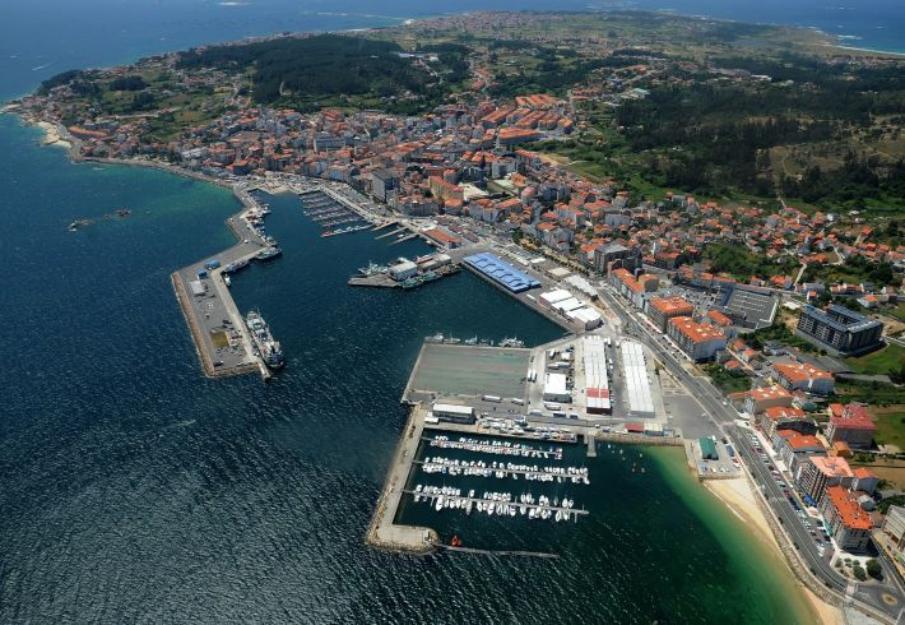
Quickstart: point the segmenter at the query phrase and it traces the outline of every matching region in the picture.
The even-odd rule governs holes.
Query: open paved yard
[[[530,349],[520,349],[426,343],[411,382],[410,391],[434,393],[441,396],[480,396],[485,394],[496,395],[504,398],[523,397],[525,393],[525,377],[529,367]]]

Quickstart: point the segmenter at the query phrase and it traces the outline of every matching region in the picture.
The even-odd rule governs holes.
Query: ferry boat
[[[269,260],[277,257],[282,254],[282,250],[276,246],[268,246],[259,251],[256,255],[256,258],[260,260]]]
[[[283,367],[285,363],[284,356],[279,342],[275,341],[270,332],[269,327],[259,313],[255,311],[250,311],[246,317],[246,324],[251,333],[252,339],[261,357],[267,366],[272,369],[278,369]]]

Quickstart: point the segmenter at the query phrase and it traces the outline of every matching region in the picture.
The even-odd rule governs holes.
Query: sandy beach
[[[706,488],[727,505],[732,512],[752,531],[757,538],[769,546],[776,556],[785,562],[785,558],[773,533],[761,509],[758,505],[748,477],[723,480],[707,480],[703,482]],[[798,587],[807,597],[822,625],[845,625],[844,615],[841,610],[825,602],[799,582]]]
[[[63,139],[56,125],[50,123],[45,121],[41,121],[36,124],[45,132],[45,137],[42,143],[45,145],[54,145],[69,149],[73,146],[68,140]]]
[[[905,52],[880,50],[870,48],[847,45],[836,43],[829,43],[825,45],[828,47],[869,56],[888,57],[895,57],[900,58],[905,57]]]

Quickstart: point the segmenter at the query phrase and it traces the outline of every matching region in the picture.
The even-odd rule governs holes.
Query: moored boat
[[[251,333],[251,337],[255,347],[259,355],[267,366],[272,369],[278,369],[283,367],[285,363],[284,356],[280,343],[274,340],[267,324],[257,311],[250,311],[246,317],[246,324]]]

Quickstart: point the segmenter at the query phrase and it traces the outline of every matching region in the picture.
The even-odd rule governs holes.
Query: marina
[[[264,222],[271,208],[254,194],[258,190],[272,193],[291,192],[299,194],[303,205],[303,211],[323,228],[322,236],[332,236],[370,228],[372,220],[377,220],[367,209],[357,205],[356,201],[365,202],[350,191],[340,192],[321,182],[294,181],[290,184],[277,181],[235,183],[232,188],[243,209],[226,222],[237,239],[236,244],[209,258],[193,263],[174,272],[171,276],[173,288],[191,333],[204,373],[209,377],[222,377],[258,371],[265,381],[285,364],[285,358],[278,342],[273,339],[269,327],[258,312],[241,315],[229,291],[233,275],[255,262],[272,262],[283,254],[277,240],[267,230]]]
[[[573,520],[577,522],[578,517],[588,515],[587,510],[574,508],[575,502],[571,499],[550,498],[544,495],[536,495],[529,493],[523,493],[517,496],[509,492],[484,491],[479,497],[473,488],[464,495],[460,488],[441,486],[427,486],[419,484],[412,490],[404,492],[412,497],[415,503],[425,503],[436,511],[449,510],[457,510],[469,515],[474,511],[488,516],[513,517],[519,515],[531,520],[551,520],[557,522]]]
[[[310,219],[319,225],[322,229],[321,236],[326,238],[370,229],[372,225],[363,214],[352,209],[348,204],[324,189],[319,189],[298,193],[302,206],[302,212]]]
[[[279,255],[275,240],[266,233],[263,222],[270,209],[243,188],[237,186],[233,191],[243,205],[243,210],[226,221],[238,240],[236,244],[213,257],[179,269],[170,276],[178,301],[191,331],[204,373],[210,377],[220,377],[258,371],[265,380],[271,376],[269,368],[256,353],[252,337],[246,326],[245,319],[238,310],[229,292],[230,275],[242,269],[254,260],[262,260]]]
[[[502,479],[510,478],[516,481],[520,476],[527,481],[550,482],[579,484],[590,485],[587,467],[560,467],[552,466],[540,467],[536,465],[519,465],[510,463],[494,462],[489,464],[484,461],[464,461],[441,457],[431,457],[424,460],[414,462],[420,467],[422,472],[428,474],[439,473],[453,477],[460,476],[473,476]]]
[[[456,440],[450,440],[446,435],[439,435],[429,439],[429,446],[444,449],[462,450],[487,454],[528,458],[561,460],[563,455],[562,447],[537,448],[530,445],[519,443],[513,443],[509,441],[482,440],[466,437],[460,437]]]
[[[449,543],[450,528],[455,528],[455,542],[466,532],[459,523],[442,521],[437,515],[450,510],[471,518],[509,519],[513,522],[543,520],[555,525],[590,514],[577,491],[591,488],[594,462],[624,462],[630,474],[644,475],[643,453],[627,453],[622,444],[653,446],[682,446],[681,433],[670,426],[660,402],[647,417],[639,417],[623,402],[628,390],[616,361],[623,352],[601,336],[571,335],[528,349],[515,337],[504,338],[496,345],[489,339],[458,338],[449,333],[438,332],[425,338],[401,399],[411,407],[409,422],[373,523],[389,532],[408,526],[405,520],[421,530],[404,535],[406,551],[426,552],[441,547],[458,548],[460,544]],[[489,480],[523,484],[522,490],[492,490],[485,487]],[[586,386],[604,390],[609,402],[589,402]],[[375,539],[376,532],[370,532],[367,541],[370,545],[395,550],[400,548]],[[655,375],[646,365],[635,372],[640,380]],[[433,532],[431,541],[425,542],[427,527]],[[659,392],[659,386],[651,381],[650,388]],[[486,545],[493,552],[500,545]],[[563,489],[578,489],[574,494]]]

